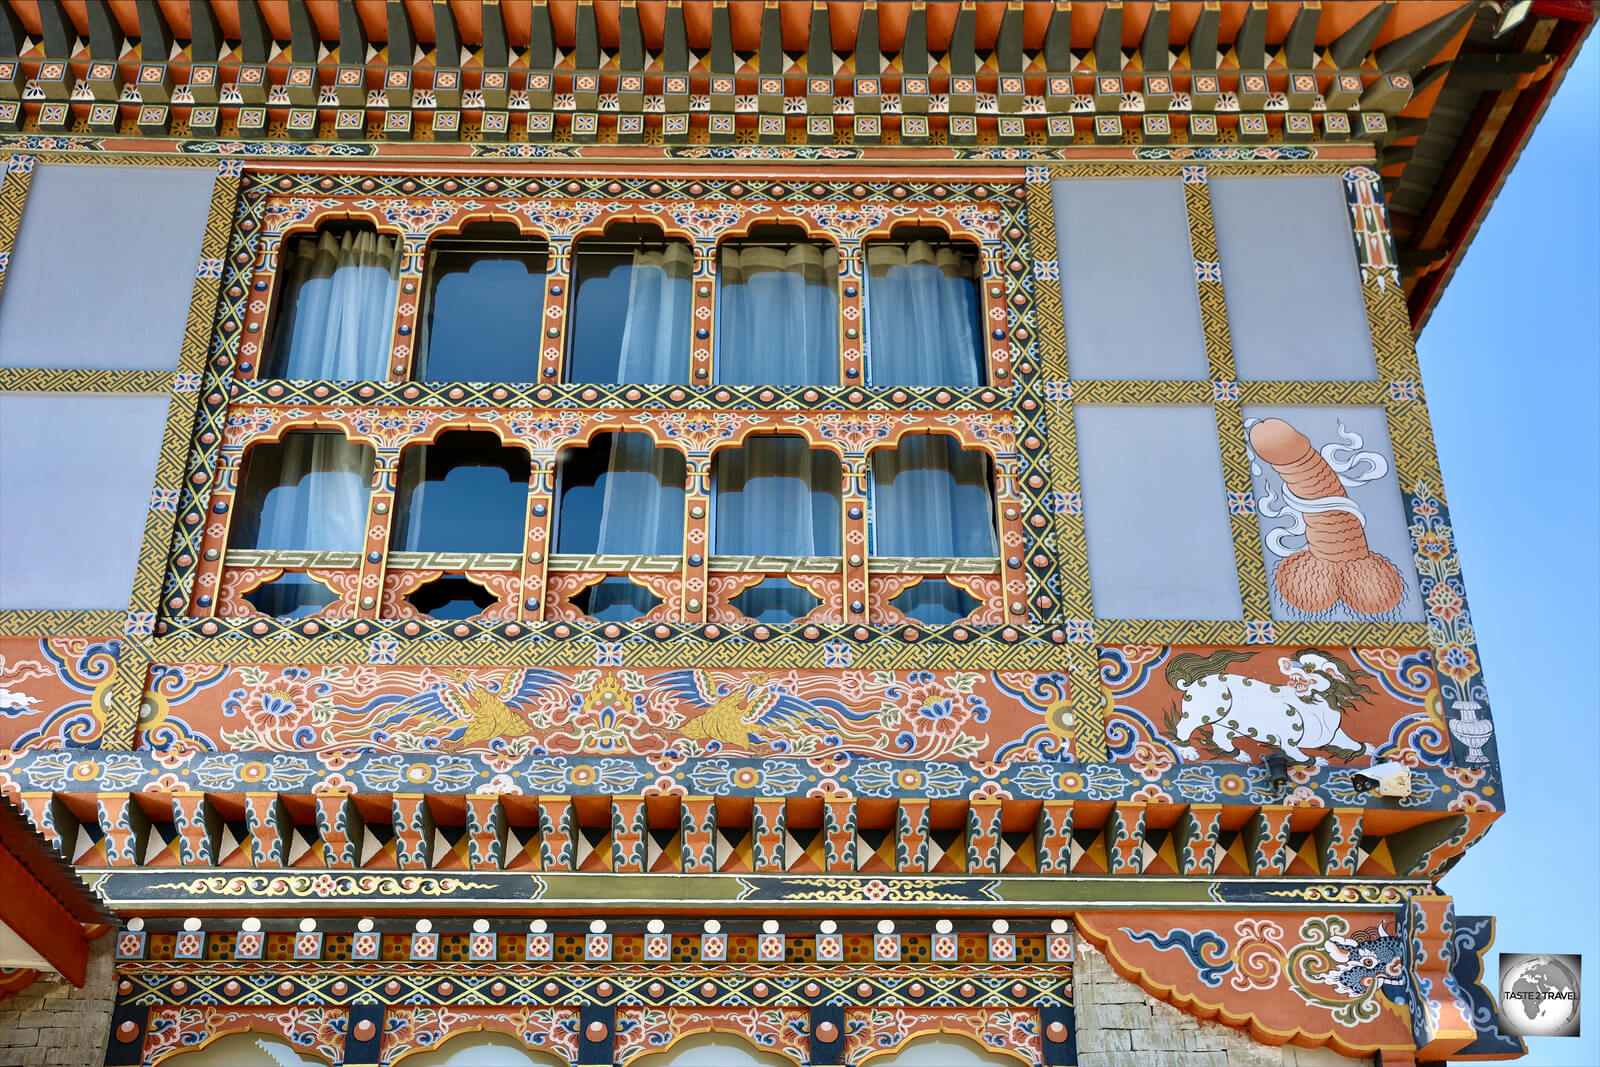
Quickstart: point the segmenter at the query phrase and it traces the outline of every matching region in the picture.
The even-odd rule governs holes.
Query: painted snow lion
[[[1325,749],[1345,757],[1374,752],[1375,747],[1361,744],[1343,731],[1343,715],[1374,692],[1360,681],[1368,677],[1329,652],[1304,648],[1277,661],[1285,682],[1277,684],[1226,672],[1230,664],[1251,660],[1255,654],[1222,649],[1207,656],[1187,652],[1173,656],[1164,670],[1168,683],[1183,694],[1181,708],[1172,729],[1183,760],[1199,759],[1197,749],[1186,744],[1198,728],[1213,724],[1212,743],[1225,756],[1241,755],[1248,763],[1249,753],[1241,753],[1235,739],[1243,737],[1280,748],[1291,761],[1306,761],[1305,749]]]

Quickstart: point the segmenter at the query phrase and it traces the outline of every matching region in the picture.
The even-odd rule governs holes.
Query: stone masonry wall
[[[0,1001],[0,1065],[7,1067],[100,1067],[104,1064],[115,993],[113,952],[115,936],[109,933],[91,942],[86,982],[80,990],[56,974],[43,974],[18,994]]]
[[[1289,1045],[1274,1047],[1258,1043],[1244,1031],[1218,1024],[1200,1021],[1149,995],[1137,985],[1118,974],[1100,952],[1080,940],[1074,975],[1074,994],[1080,1067],[1360,1067],[1373,1064],[1370,1059],[1348,1059],[1326,1048],[1308,1050]]]

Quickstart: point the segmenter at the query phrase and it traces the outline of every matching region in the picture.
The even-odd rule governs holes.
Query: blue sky
[[[1490,969],[1498,952],[1582,952],[1585,973],[1581,1039],[1532,1039],[1526,1064],[1591,1066],[1600,1062],[1600,798],[1596,786],[1600,747],[1600,687],[1596,683],[1600,628],[1600,492],[1600,310],[1600,49],[1591,37],[1536,129],[1418,342],[1424,382],[1498,739],[1508,812],[1443,882],[1461,914],[1494,914],[1499,921]]]

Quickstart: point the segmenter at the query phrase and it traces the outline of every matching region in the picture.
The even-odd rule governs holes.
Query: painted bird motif
[[[439,685],[395,704],[379,728],[397,728],[420,733],[455,728],[445,739],[444,750],[455,752],[501,740],[527,736],[537,732],[524,716],[523,709],[540,693],[568,682],[566,677],[554,671],[532,668],[510,671],[501,682],[487,681],[480,683],[471,675],[458,671],[451,675],[452,684]]]
[[[687,704],[703,710],[677,728],[683,737],[712,742],[721,748],[789,750],[794,740],[821,732],[825,748],[873,746],[873,734],[852,728],[852,724],[872,720],[873,712],[855,712],[841,702],[826,698],[809,700],[796,695],[766,674],[757,674],[737,685],[718,682],[704,670],[669,671],[652,679],[652,687],[665,690]]]

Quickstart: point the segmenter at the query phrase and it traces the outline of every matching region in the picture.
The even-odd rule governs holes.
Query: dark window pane
[[[753,241],[724,245],[719,256],[719,297],[716,360],[717,380],[723,384],[836,385],[839,380],[838,252],[831,246],[808,243],[783,244]]]
[[[375,456],[370,446],[352,443],[339,433],[315,431],[290,431],[282,441],[254,445],[246,455],[229,547],[244,549],[322,551],[356,551],[363,545],[369,490]]]
[[[979,602],[964,590],[957,588],[944,579],[923,579],[888,602],[895,608],[911,618],[930,626],[944,625],[963,619],[979,606]]]
[[[626,622],[642,617],[662,602],[646,589],[621,576],[610,576],[595,585],[589,586],[572,598],[572,603],[586,615],[605,622]]]
[[[430,291],[417,379],[429,382],[460,381],[534,381],[537,377],[544,299],[545,254],[535,243],[526,240],[478,241],[465,237],[458,241],[441,241],[430,262]]]
[[[715,459],[715,502],[714,552],[730,555],[824,556],[839,554],[841,543],[841,468],[837,457],[831,453],[811,450],[803,437],[759,436],[748,439],[742,448],[718,452]]]
[[[336,223],[287,243],[280,256],[281,297],[262,377],[307,380],[380,380],[385,377],[392,331],[400,261],[398,242],[364,224]]]
[[[979,301],[977,256],[971,247],[920,240],[903,243],[874,243],[867,247],[868,382],[876,386],[979,386],[985,381],[982,322]]]
[[[406,599],[415,609],[432,618],[443,620],[460,620],[472,618],[498,602],[498,598],[481,586],[460,575],[444,575],[408,594]]]
[[[998,554],[988,457],[984,453],[961,449],[953,437],[934,434],[909,434],[902,438],[896,448],[872,452],[872,489],[871,542],[874,555],[912,557],[992,557]]]
[[[263,614],[280,618],[299,618],[318,613],[339,598],[332,590],[304,574],[291,572],[244,595],[244,599]]]
[[[641,384],[687,383],[689,379],[693,254],[687,242],[675,241],[658,246],[633,249],[578,252],[575,258],[577,285],[574,316],[571,324],[567,380],[581,382],[627,382]]]
[[[579,554],[679,555],[682,550],[685,471],[682,454],[657,447],[648,435],[637,433],[599,434],[590,446],[565,450],[561,453],[558,481],[559,503],[556,536],[557,552]]]
[[[494,552],[522,552],[531,461],[522,448],[503,446],[493,434],[453,431],[442,434],[435,444],[412,447],[403,454],[391,548],[397,551]]]
[[[744,615],[758,622],[777,624],[792,622],[802,617],[818,606],[820,602],[814,595],[781,577],[771,577],[744,591],[731,600],[731,604]]]

